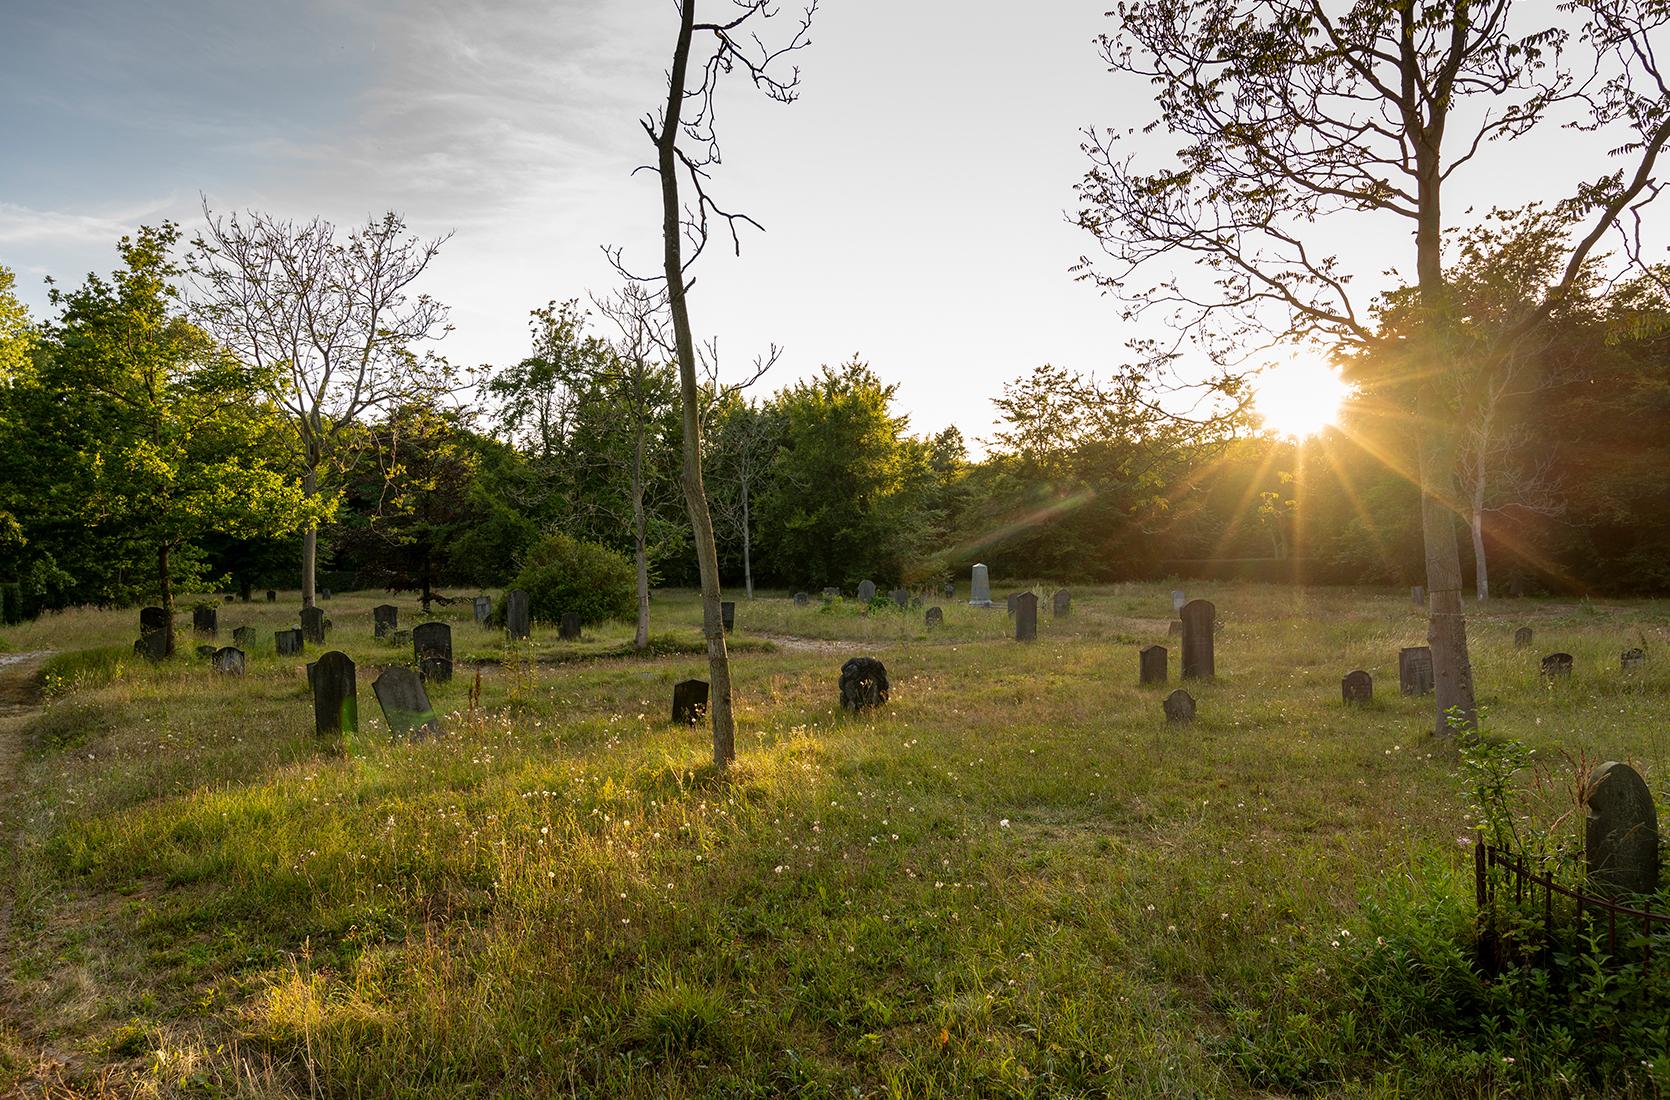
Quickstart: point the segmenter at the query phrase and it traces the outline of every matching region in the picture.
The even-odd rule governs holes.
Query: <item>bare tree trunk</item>
[[[742,535],[745,575],[745,590],[747,599],[752,600],[754,595],[754,589],[751,566],[751,541],[749,500],[747,479],[741,484]]]
[[[634,645],[639,651],[647,649],[649,641],[649,595],[646,546],[647,538],[647,525],[644,501],[643,469],[644,453],[643,428],[640,424],[635,446],[632,487],[637,593],[637,624]]]
[[[1423,537],[1425,549],[1429,619],[1428,640],[1432,653],[1435,684],[1435,733],[1441,735],[1456,730],[1472,730],[1476,724],[1476,710],[1467,641],[1460,567],[1451,489],[1454,483],[1453,452],[1439,440],[1429,436],[1422,439],[1420,449]]]
[[[709,711],[712,723],[714,765],[725,769],[736,757],[730,672],[721,615],[721,594],[714,530],[702,476],[698,388],[695,370],[696,354],[686,301],[682,254],[677,147],[693,29],[695,0],[681,0],[680,29],[669,78],[669,93],[658,146],[658,164],[663,202],[664,269],[681,383],[683,440],[682,485],[691,520],[698,561],[703,607],[703,628],[708,655],[710,679]]]
[[[1479,470],[1475,473],[1472,496],[1471,518],[1471,530],[1475,564],[1476,599],[1480,602],[1487,601],[1490,596],[1487,558],[1483,532],[1485,485],[1483,470],[1484,456],[1481,449]]]
[[[302,565],[302,599],[304,608],[315,607],[315,585],[318,539],[318,525],[316,520],[310,520],[303,532]],[[316,470],[309,465],[302,478],[304,495],[311,499],[318,496],[318,484]]]

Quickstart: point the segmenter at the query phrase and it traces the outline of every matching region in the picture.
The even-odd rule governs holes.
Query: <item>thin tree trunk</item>
[[[637,590],[637,625],[634,646],[641,651],[647,649],[649,641],[649,591],[647,571],[647,522],[644,504],[643,471],[644,451],[643,428],[641,419],[635,444],[632,489]]]
[[[693,28],[695,0],[682,0],[680,29],[669,77],[669,93],[658,146],[658,163],[663,203],[664,268],[681,383],[683,440],[682,486],[692,524],[700,577],[703,609],[703,627],[709,661],[710,687],[709,703],[715,766],[725,769],[736,757],[730,671],[721,616],[719,572],[713,526],[703,481],[695,347],[687,308],[682,256],[677,146]]]
[[[170,547],[165,543],[159,548],[158,555],[160,606],[171,615],[174,607],[170,573]]]
[[[1475,564],[1476,599],[1482,603],[1490,598],[1487,558],[1483,530],[1485,484],[1483,473],[1483,453],[1479,457],[1479,472],[1475,474],[1471,512],[1471,530]]]
[[[1429,618],[1428,641],[1432,652],[1435,686],[1435,734],[1469,730],[1476,727],[1476,710],[1467,641],[1458,546],[1451,488],[1454,482],[1454,454],[1437,439],[1423,436],[1420,449],[1423,536],[1425,548]]]
[[[310,520],[303,532],[302,565],[302,590],[303,608],[315,607],[315,585],[318,539],[317,520]],[[311,500],[318,495],[318,484],[316,470],[311,465],[304,471],[303,486],[304,495]]]
[[[742,534],[745,574],[745,590],[747,600],[753,600],[754,589],[751,566],[751,528],[748,485],[745,478],[741,484]]]

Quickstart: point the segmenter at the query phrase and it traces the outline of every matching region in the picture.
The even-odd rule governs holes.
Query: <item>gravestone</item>
[[[241,580],[239,584],[238,595],[239,602],[247,603],[251,601],[252,589],[252,584],[247,580]]]
[[[292,629],[282,630],[275,632],[276,653],[280,656],[293,656],[302,654],[304,650],[304,636],[300,628]]]
[[[907,609],[909,605],[910,599],[908,591],[902,588],[896,588],[890,593],[892,601],[901,609]]]
[[[935,606],[927,609],[925,616],[925,624],[927,628],[932,629],[942,626],[943,622],[943,612],[940,607]]]
[[[1559,678],[1569,678],[1573,668],[1573,658],[1571,654],[1562,652],[1548,654],[1542,658],[1540,665],[1542,677],[1549,682]]]
[[[316,644],[323,644],[326,636],[326,622],[325,615],[322,609],[317,607],[302,608],[300,617],[303,634],[309,642]]]
[[[1168,637],[1176,636],[1180,638],[1183,630],[1183,625],[1180,619],[1172,619],[1168,625]]]
[[[1020,593],[1016,601],[1015,618],[1015,640],[1023,642],[1035,641],[1037,636],[1038,598],[1033,592]]]
[[[305,672],[310,692],[313,690],[315,681],[315,673],[317,662],[310,662],[305,665]]]
[[[885,704],[889,698],[890,686],[884,665],[877,659],[866,657],[854,657],[843,664],[839,683],[841,706],[856,712]]]
[[[581,620],[579,614],[575,612],[565,612],[561,617],[559,623],[559,639],[566,641],[576,641],[580,639],[582,633]]]
[[[277,594],[275,590],[270,589],[266,591],[266,602],[272,603],[276,602],[276,598]]]
[[[323,588],[320,593],[320,597],[325,600],[330,600],[332,597],[332,590],[328,588]]]
[[[232,636],[234,646],[243,649],[246,653],[253,649],[257,643],[258,633],[255,627],[249,626],[234,628]]]
[[[1585,852],[1589,885],[1609,898],[1627,894],[1649,894],[1657,891],[1659,874],[1656,811],[1650,789],[1636,770],[1622,762],[1607,762],[1594,769],[1589,778],[1584,797],[1588,810],[1585,825]]]
[[[1215,676],[1214,631],[1215,607],[1209,600],[1197,599],[1186,603],[1180,612],[1182,644],[1181,673],[1182,678],[1211,678]]]
[[[525,640],[531,638],[531,625],[528,593],[521,589],[514,589],[506,594],[506,628],[510,640]]]
[[[1172,590],[1171,597],[1174,615],[1181,617],[1182,609],[1187,602],[1185,593],[1181,590]]]
[[[1065,618],[1070,616],[1071,602],[1070,592],[1064,588],[1054,593],[1052,601],[1052,613],[1055,618]]]
[[[1372,701],[1372,677],[1365,670],[1354,670],[1346,675],[1341,681],[1342,701],[1348,704],[1366,704]]]
[[[1424,586],[1413,586],[1411,589],[1411,603],[1417,605],[1423,605],[1426,601],[1426,596]]]
[[[809,606],[810,602],[810,595],[806,592],[797,592],[793,598],[794,606],[801,608]]]
[[[373,683],[373,690],[392,736],[397,737],[408,736],[413,740],[421,740],[431,736],[439,736],[442,731],[436,714],[419,677],[408,668],[393,666],[384,669]]]
[[[374,636],[379,639],[386,639],[392,632],[398,628],[398,607],[391,604],[384,604],[373,607],[374,629]]]
[[[1514,636],[1514,644],[1516,648],[1527,648],[1531,646],[1533,641],[1533,630],[1528,626],[1522,626],[1515,631]]]
[[[1007,613],[1012,617],[1016,612],[1020,593],[1012,593],[1006,596],[1006,605]]]
[[[195,647],[195,653],[200,658],[211,658],[216,651],[216,646],[206,642]]]
[[[723,632],[730,633],[734,628],[735,622],[736,604],[732,601],[721,601],[721,616]]]
[[[1139,685],[1164,684],[1168,678],[1168,649],[1159,645],[1150,645],[1139,650]]]
[[[1401,648],[1399,655],[1399,683],[1401,695],[1416,696],[1431,693],[1434,689],[1434,675],[1431,649],[1427,646]]]
[[[217,634],[217,611],[214,607],[198,606],[193,608],[193,630],[196,635],[208,638],[215,638]]]
[[[702,721],[707,709],[709,696],[709,683],[699,679],[690,679],[678,682],[674,685],[671,722],[676,725],[696,725]]]
[[[1186,690],[1179,688],[1166,697],[1163,703],[1163,708],[1167,721],[1174,724],[1184,724],[1193,722],[1196,714],[1196,701]]]
[[[479,625],[488,625],[492,612],[492,603],[491,598],[485,595],[474,597],[472,602],[474,621]]]
[[[421,678],[427,682],[445,683],[450,681],[453,672],[451,628],[449,624],[437,620],[418,624],[412,631],[414,654],[419,666]]]
[[[172,655],[174,648],[172,616],[163,608],[147,607],[140,611],[140,638],[134,649],[153,662],[160,661]]]
[[[345,654],[339,651],[331,651],[322,655],[311,667],[310,676],[314,705],[316,734],[323,735],[357,731],[357,695],[354,662]]]
[[[224,647],[215,651],[211,658],[211,666],[217,673],[240,676],[245,674],[246,668],[246,655],[242,649],[235,647]]]
[[[969,606],[991,607],[992,603],[988,567],[983,564],[974,564],[971,570],[971,588]]]
[[[942,587],[942,596],[947,599],[954,598],[956,593],[956,587],[954,582],[947,580]]]
[[[839,587],[824,587],[821,594],[823,602],[827,604],[840,597],[841,593]]]
[[[1620,658],[1621,671],[1625,674],[1629,674],[1639,671],[1645,667],[1646,661],[1646,654],[1643,648],[1635,647],[1622,651]]]
[[[858,585],[857,594],[858,600],[862,603],[868,604],[875,598],[877,587],[873,581],[866,579]]]

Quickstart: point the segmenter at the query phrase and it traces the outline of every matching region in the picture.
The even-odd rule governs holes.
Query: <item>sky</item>
[[[15,269],[27,302],[44,315],[46,274],[66,283],[116,267],[115,240],[139,225],[171,218],[191,229],[205,201],[215,212],[248,209],[350,225],[393,208],[425,237],[451,233],[423,289],[450,306],[453,329],[439,349],[458,364],[508,364],[528,353],[528,311],[549,301],[607,292],[615,282],[601,247],[623,246],[628,263],[644,271],[659,264],[659,194],[652,174],[632,174],[653,152],[638,122],[662,98],[676,15],[666,0],[0,0],[0,262]],[[760,387],[768,392],[857,355],[898,387],[897,407],[920,433],[956,424],[976,447],[991,434],[1001,387],[1044,362],[1102,374],[1122,361],[1127,336],[1116,307],[1068,271],[1093,242],[1069,221],[1086,161],[1079,147],[1083,127],[1140,125],[1153,115],[1144,90],[1107,74],[1093,38],[1111,27],[1104,0],[1038,0],[1025,6],[988,1],[824,0],[800,63],[803,93],[794,105],[773,104],[736,78],[721,90],[716,197],[762,222],[766,233],[745,233],[739,258],[716,242],[699,264],[690,303],[698,339],[718,338],[724,377],[740,376],[771,343],[785,350]],[[1544,177],[1513,171],[1478,186],[1493,201]],[[1365,271],[1386,269],[1367,239],[1355,241]],[[1397,229],[1377,245],[1398,250]]]

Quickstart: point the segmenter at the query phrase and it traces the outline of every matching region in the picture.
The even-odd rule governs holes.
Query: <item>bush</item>
[[[578,613],[583,624],[589,625],[612,619],[632,618],[636,611],[635,568],[629,559],[603,546],[559,533],[542,538],[528,553],[510,588],[523,588],[529,595],[531,617],[553,623],[569,612]],[[499,599],[497,620],[504,621],[506,596]]]

